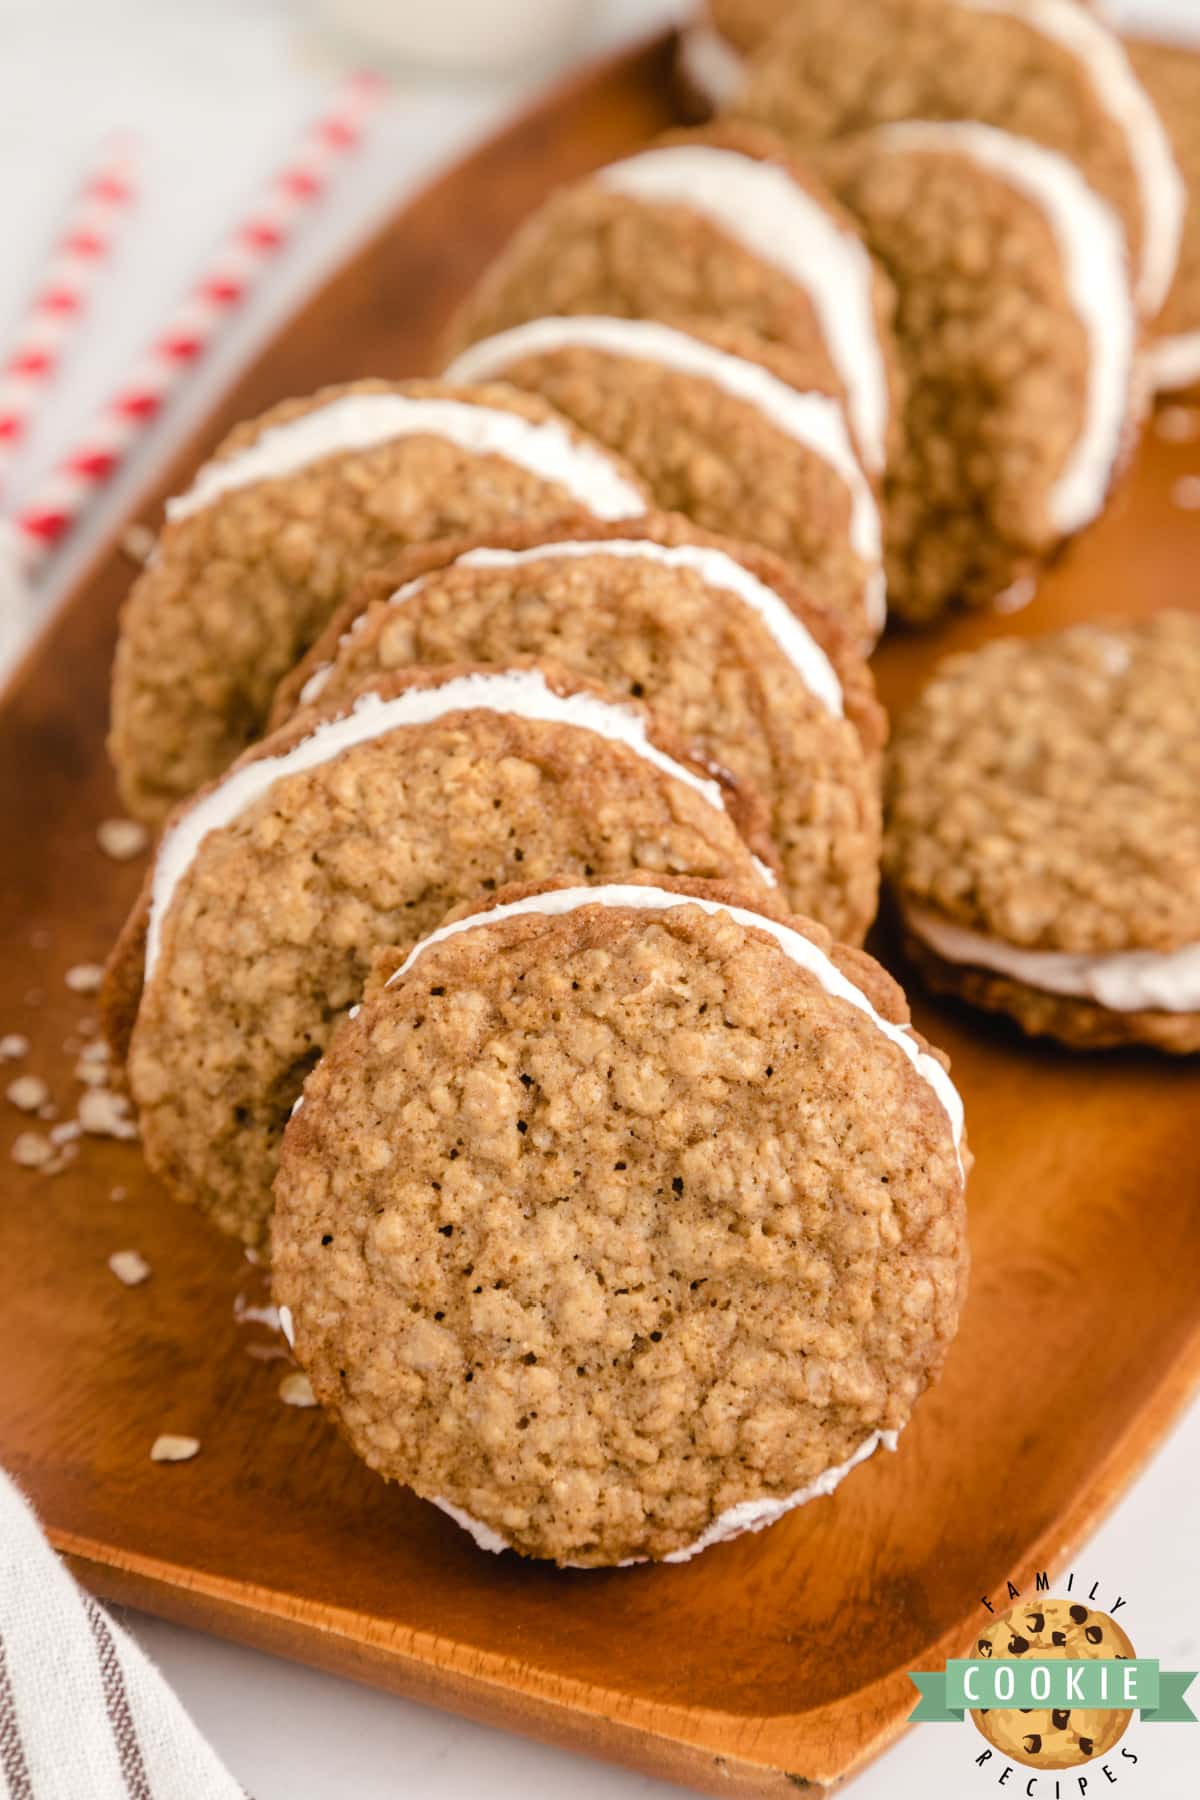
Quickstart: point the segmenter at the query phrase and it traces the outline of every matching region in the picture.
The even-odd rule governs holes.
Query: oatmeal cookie
[[[809,168],[788,156],[772,133],[715,127],[699,132],[668,134],[647,149],[555,194],[516,234],[457,317],[450,340],[453,350],[536,318],[574,314],[668,320],[687,315],[743,326],[803,357],[807,385],[842,393],[855,440],[870,473],[877,474],[897,444],[900,375],[891,336],[892,293],[887,278],[872,263],[851,221]]]
[[[885,485],[885,533],[890,604],[911,623],[926,623],[953,604],[990,605],[1100,512],[1118,468],[1136,441],[1140,390],[1134,378],[1137,329],[1120,220],[1063,156],[976,122],[908,122],[824,147],[819,163],[893,278],[898,293],[897,336],[909,378],[903,452],[890,464]]]
[[[447,380],[502,380],[539,394],[599,441],[618,449],[641,476],[660,507],[684,514],[703,527],[762,545],[793,563],[807,585],[849,622],[856,638],[871,648],[886,619],[881,527],[876,499],[847,431],[838,400],[812,388],[804,360],[743,327],[690,318],[669,322],[582,315],[531,321],[470,346],[449,366]]]
[[[158,823],[174,803],[220,772],[261,730],[274,685],[311,642],[356,580],[410,543],[527,518],[551,519],[579,512],[610,519],[643,512],[647,494],[631,469],[558,416],[541,399],[500,387],[457,388],[443,383],[366,381],[283,404],[234,430],[184,494],[167,504],[167,523],[154,558],[135,584],[124,608],[114,671],[109,747],[125,805],[141,819]]]
[[[869,671],[831,615],[811,603],[784,566],[764,554],[700,532],[679,517],[652,516],[628,525],[522,528],[416,551],[365,582],[280,690],[273,719],[280,724],[302,700],[342,701],[383,671],[466,661],[504,663],[516,655],[546,656],[600,683],[615,696],[645,699],[664,728],[700,760],[722,766],[764,795],[791,905],[847,942],[860,943],[877,905],[878,764],[885,726]]]
[[[837,946],[810,921],[769,918],[740,888],[657,882],[523,891],[428,937],[339,1034],[287,1128],[276,1189],[273,1287],[316,1395],[367,1464],[440,1506],[483,1545],[582,1567],[686,1558],[829,1492],[880,1445],[890,1447],[943,1360],[957,1326],[967,1269],[961,1106],[941,1059],[910,1032],[902,994],[869,956]]]
[[[1175,276],[1186,205],[1184,187],[1164,125],[1112,29],[1074,0],[804,0],[763,41],[728,112],[736,119],[773,129],[798,148],[901,120],[979,120],[1067,157],[1121,218],[1131,248],[1139,310],[1149,319],[1159,313]]]
[[[945,662],[897,728],[887,776],[885,866],[902,914],[908,950],[930,985],[1015,1018],[1025,1029],[1083,1048],[1141,1042],[1174,1052],[1200,1051],[1200,738],[1194,725],[1200,693],[1200,616],[1166,612],[1136,624],[1080,625],[1037,640],[1000,639]]]
[[[106,973],[104,1001],[109,1036],[125,1057],[148,1163],[176,1195],[200,1206],[224,1229],[257,1246],[265,1237],[279,1138],[303,1080],[360,994],[375,950],[415,942],[457,902],[516,879],[621,874],[636,867],[736,879],[758,889],[772,878],[736,828],[738,818],[766,857],[773,854],[748,793],[664,749],[637,706],[613,703],[595,684],[528,662],[505,669],[450,668],[382,679],[347,706],[308,710],[241,759],[227,775],[175,814]]]

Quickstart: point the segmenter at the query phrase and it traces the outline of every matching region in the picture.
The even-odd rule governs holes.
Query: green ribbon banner
[[[1196,1715],[1183,1697],[1198,1672],[1162,1670],[1157,1659],[1028,1659],[949,1660],[944,1672],[909,1672],[921,1696],[910,1722],[961,1722],[967,1710],[1080,1709],[1092,1711],[1138,1711],[1142,1722],[1196,1722]]]

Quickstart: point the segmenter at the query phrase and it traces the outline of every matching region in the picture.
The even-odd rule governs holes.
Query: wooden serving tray
[[[359,1465],[319,1414],[281,1405],[268,1331],[234,1319],[235,1302],[263,1304],[263,1278],[193,1213],[165,1202],[131,1146],[90,1139],[63,1174],[36,1176],[9,1161],[9,1144],[29,1120],[1,1112],[0,1458],[29,1489],[57,1545],[96,1592],[290,1657],[722,1794],[821,1793],[861,1766],[899,1732],[916,1696],[905,1671],[938,1666],[972,1637],[980,1597],[1064,1562],[1139,1469],[1200,1378],[1200,1145],[1197,1068],[1136,1053],[1074,1058],[987,1019],[917,998],[917,1023],[952,1054],[978,1163],[970,1188],[973,1288],[943,1381],[921,1404],[896,1456],[878,1455],[830,1499],[684,1566],[573,1574],[481,1554],[447,1519]],[[548,185],[636,147],[672,118],[668,43],[662,40],[560,90],[414,201],[303,310],[249,372],[139,511],[148,522],[232,420],[331,379],[429,370],[446,310]],[[102,746],[116,611],[132,569],[113,545],[82,581],[14,681],[0,715],[0,1029],[34,1041],[27,1064],[73,1110],[69,1038],[90,1005],[64,987],[66,969],[103,957],[137,888],[142,867],[113,864],[96,849],[96,822],[118,810]],[[1031,632],[1095,614],[1195,602],[1200,519],[1170,503],[1172,482],[1200,466],[1200,449],[1151,435],[1111,514],[1055,568],[1027,613],[959,621],[932,637],[889,640],[876,662],[886,702],[903,702],[942,652],[1006,631]],[[161,1430],[196,1435],[202,1451],[186,1465],[152,1465],[148,1448]],[[151,1262],[152,1279],[125,1290],[105,1267],[111,1252],[132,1246]]]

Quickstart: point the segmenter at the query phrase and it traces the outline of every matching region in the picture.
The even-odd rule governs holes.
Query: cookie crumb
[[[117,1202],[124,1201],[127,1197],[127,1189],[123,1186],[118,1185],[113,1187],[110,1191],[110,1197],[112,1201]]]
[[[144,567],[151,561],[156,541],[153,531],[145,524],[135,523],[128,527],[121,537],[120,544],[122,553],[139,567]]]
[[[147,1280],[152,1273],[150,1264],[135,1250],[127,1250],[114,1253],[108,1259],[108,1265],[113,1274],[126,1286],[135,1286]]]
[[[1193,408],[1179,405],[1172,405],[1163,408],[1156,417],[1154,427],[1156,436],[1163,441],[1171,443],[1182,443],[1194,441],[1200,434],[1200,412]]]
[[[141,854],[148,846],[150,834],[146,827],[135,820],[124,818],[115,818],[103,821],[97,829],[97,839],[100,849],[111,858],[118,861],[128,861]]]
[[[77,1119],[64,1121],[53,1126],[49,1134],[50,1141],[56,1146],[60,1146],[77,1141],[82,1134],[82,1128]]]
[[[78,1118],[83,1130],[91,1135],[112,1137],[123,1140],[134,1140],[138,1134],[136,1125],[129,1116],[130,1104],[127,1097],[102,1087],[92,1087],[80,1097]]]
[[[6,1090],[6,1096],[10,1103],[25,1112],[35,1112],[44,1107],[50,1099],[49,1089],[44,1081],[34,1075],[26,1075],[17,1078],[9,1084]]]
[[[155,1439],[150,1451],[150,1460],[157,1462],[179,1462],[189,1460],[197,1454],[200,1448],[200,1441],[193,1437],[170,1434],[162,1434]]]
[[[1035,596],[1037,589],[1036,579],[1031,576],[1023,576],[1013,581],[995,596],[993,602],[993,610],[1003,615],[1015,613],[1027,607]]]
[[[39,1133],[31,1132],[23,1132],[17,1137],[12,1146],[11,1153],[13,1160],[21,1166],[33,1169],[46,1167],[54,1159],[55,1151],[48,1138]]]
[[[1171,490],[1171,500],[1176,507],[1186,511],[1200,510],[1200,476],[1191,475],[1182,477],[1176,481]]]
[[[298,1407],[314,1407],[317,1403],[308,1376],[301,1371],[293,1371],[284,1377],[280,1383],[279,1394],[282,1401],[288,1405]]]
[[[85,1086],[97,1087],[106,1085],[112,1053],[104,1040],[97,1040],[82,1046],[73,1071],[75,1079]]]
[[[11,1033],[0,1038],[0,1060],[18,1060],[27,1055],[30,1047],[28,1039],[21,1034]]]
[[[66,971],[65,984],[71,991],[82,994],[93,994],[99,990],[103,977],[103,966],[93,963],[77,964]]]

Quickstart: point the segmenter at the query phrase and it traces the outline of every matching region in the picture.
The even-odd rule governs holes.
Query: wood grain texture
[[[915,1696],[904,1672],[961,1651],[972,1634],[980,1597],[1064,1563],[1137,1471],[1200,1378],[1200,1162],[1196,1068],[1133,1053],[1078,1060],[954,1006],[916,1001],[917,1023],[953,1055],[977,1159],[970,1197],[974,1285],[943,1382],[921,1405],[896,1457],[881,1455],[853,1475],[837,1496],[682,1567],[569,1574],[481,1554],[447,1519],[359,1466],[318,1413],[283,1406],[276,1391],[287,1364],[254,1357],[273,1342],[262,1325],[235,1322],[234,1302],[264,1303],[263,1278],[195,1215],[162,1199],[131,1147],[90,1140],[66,1173],[41,1178],[13,1166],[7,1149],[26,1121],[6,1107],[0,1133],[0,1251],[8,1282],[0,1319],[0,1458],[28,1488],[57,1543],[95,1591],[315,1665],[722,1794],[822,1793],[899,1733]],[[549,184],[635,147],[672,117],[668,47],[662,43],[593,74],[543,104],[417,200],[316,297],[248,373],[139,511],[148,522],[231,420],[331,379],[428,370],[447,308]],[[29,1063],[71,1108],[69,1037],[90,1007],[63,986],[68,966],[102,957],[139,885],[140,867],[109,863],[95,848],[96,822],[118,810],[102,747],[116,611],[132,571],[113,548],[99,559],[12,683],[0,716],[0,1029],[31,1037]],[[1200,448],[1150,438],[1107,519],[1062,560],[1024,615],[956,621],[934,637],[889,640],[877,660],[885,700],[903,702],[940,654],[1004,631],[1034,632],[1082,617],[1195,603],[1200,517],[1170,504],[1172,482],[1200,468]],[[164,1429],[197,1435],[203,1449],[186,1465],[151,1465],[148,1447]],[[132,1246],[152,1263],[152,1279],[128,1291],[107,1270],[108,1255]]]

